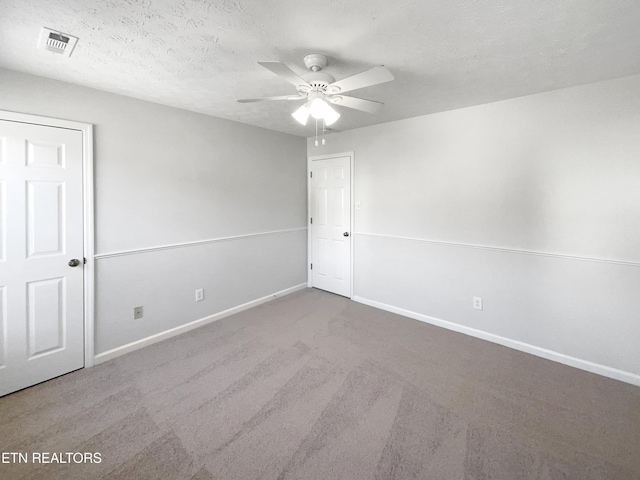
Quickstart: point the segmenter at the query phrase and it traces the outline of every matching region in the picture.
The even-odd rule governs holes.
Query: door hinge
[[[312,178],[313,174],[313,172],[310,172],[310,178]]]
[[[87,262],[87,261],[86,257],[83,257],[83,264],[86,264]]]
[[[313,224],[313,220],[314,219],[310,218],[310,223]]]
[[[313,269],[313,265],[311,262],[310,267],[311,271]]]

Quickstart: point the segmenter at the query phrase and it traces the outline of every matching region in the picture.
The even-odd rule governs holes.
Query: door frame
[[[354,201],[355,195],[355,173],[354,150],[345,152],[314,156],[308,156],[307,163],[307,216],[308,246],[308,253],[307,270],[308,274],[307,285],[309,288],[313,287],[312,282],[312,274],[310,265],[313,261],[312,239],[311,230],[312,227],[310,222],[312,210],[311,199],[311,178],[312,162],[318,160],[323,160],[340,157],[349,157],[350,173],[350,224],[349,226],[351,238],[350,247],[350,266],[349,264],[350,273],[349,298],[353,298],[354,293],[354,249],[355,239],[354,235],[355,213],[355,205]]]
[[[83,294],[84,334],[84,368],[94,366],[94,308],[95,296],[94,240],[94,220],[93,131],[93,125],[79,122],[40,116],[0,110],[0,120],[77,130],[82,133],[83,143],[82,149],[83,155],[82,162],[83,174],[82,181],[83,203],[83,245],[86,262],[83,273]]]

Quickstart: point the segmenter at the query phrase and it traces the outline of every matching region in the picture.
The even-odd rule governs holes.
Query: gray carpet
[[[635,387],[355,303],[334,295],[309,288],[87,370],[81,370],[0,399],[0,452],[101,452],[100,464],[0,464],[1,479],[281,479],[437,479],[556,480],[640,479],[640,388]]]

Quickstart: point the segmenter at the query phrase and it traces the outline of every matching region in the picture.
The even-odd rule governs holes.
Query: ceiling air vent
[[[69,57],[75,46],[79,38],[73,36],[43,27],[41,31],[38,44],[38,48],[49,51]]]

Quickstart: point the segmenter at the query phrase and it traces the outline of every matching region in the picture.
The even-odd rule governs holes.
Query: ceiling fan
[[[261,65],[295,86],[299,94],[236,100],[241,103],[280,100],[308,100],[305,104],[292,113],[293,117],[304,126],[310,116],[317,119],[322,119],[327,126],[332,124],[341,116],[329,103],[367,112],[374,113],[385,104],[380,102],[344,95],[346,92],[391,81],[395,78],[385,66],[377,66],[358,74],[336,81],[333,76],[321,70],[329,63],[326,55],[315,53],[310,53],[303,58],[305,65],[310,72],[301,76],[298,75],[281,62],[257,62]]]

